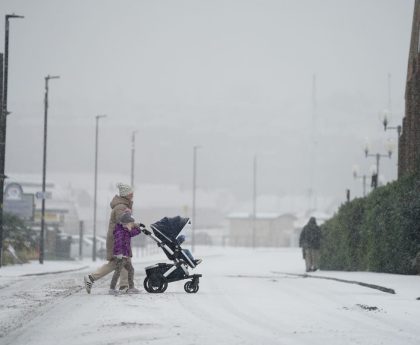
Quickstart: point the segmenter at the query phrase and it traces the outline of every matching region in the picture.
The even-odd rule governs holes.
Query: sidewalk
[[[34,276],[61,273],[75,271],[79,271],[90,268],[91,270],[95,270],[108,261],[99,259],[94,263],[91,258],[86,258],[82,260],[67,261],[65,260],[60,261],[46,260],[41,264],[36,260],[30,261],[29,263],[4,266],[0,268],[0,278],[7,277],[15,277]],[[159,262],[166,262],[168,261],[162,250],[153,246],[153,250],[148,251],[147,254],[133,250],[134,257],[132,258],[133,264],[153,264]],[[217,247],[198,246],[197,249],[198,257],[202,258],[208,256],[218,255],[222,254],[225,248]]]
[[[420,293],[420,275],[403,275],[386,273],[351,271],[325,271],[319,270],[315,272],[305,273],[302,266],[301,272],[286,272],[272,271],[272,273],[279,274],[293,275],[302,277],[328,279],[340,281],[336,283],[344,283],[345,279],[347,283],[354,282],[352,283],[359,282],[366,285],[375,285],[389,289],[392,289],[399,298],[411,300],[419,299]]]
[[[4,266],[0,268],[0,277],[12,277],[33,276],[67,272],[76,271],[82,270],[88,268],[92,265],[92,260],[84,260],[78,261],[44,261],[43,265],[36,261],[31,261],[28,263],[20,265],[19,264],[13,265]]]

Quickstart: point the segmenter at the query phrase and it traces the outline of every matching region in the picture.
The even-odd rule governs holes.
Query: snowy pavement
[[[88,262],[90,268],[79,271],[31,276],[22,275],[41,273],[35,264],[0,268],[0,345],[41,344],[45,345],[90,344],[277,344],[405,344],[420,344],[420,300],[420,277],[358,272],[315,272],[312,276],[325,276],[380,285],[394,289],[397,294],[390,294],[360,286],[327,280],[293,276],[285,273],[303,274],[304,266],[299,249],[271,249],[197,248],[196,253],[205,260],[195,271],[203,274],[198,294],[186,294],[183,289],[183,282],[171,283],[164,294],[149,294],[143,291],[144,267],[158,261],[165,262],[163,253],[135,259],[136,283],[142,291],[139,295],[122,295],[114,297],[107,294],[110,275],[95,284],[90,296],[81,286],[83,275],[101,264]],[[62,263],[47,263],[52,271],[81,269],[86,262]]]
[[[90,267],[92,264],[92,260],[86,260],[84,261],[44,261],[43,265],[36,261],[32,261],[27,264],[5,266],[0,269],[0,278],[10,277],[27,276],[32,276],[50,274],[58,273],[81,270],[81,269]]]

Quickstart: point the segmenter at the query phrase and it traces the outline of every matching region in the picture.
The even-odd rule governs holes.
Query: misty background
[[[60,75],[61,79],[50,81],[47,176],[58,172],[67,176],[70,184],[75,174],[86,174],[90,179],[88,188],[94,189],[95,114],[108,114],[100,123],[99,146],[99,188],[102,174],[118,174],[125,183],[130,182],[131,133],[137,129],[136,146],[135,185],[177,185],[185,189],[192,189],[192,157],[194,144],[202,146],[198,152],[197,185],[204,190],[227,190],[240,202],[252,200],[252,157],[258,156],[258,195],[308,195],[310,189],[317,195],[345,200],[345,189],[350,188],[353,196],[362,196],[362,183],[352,177],[352,165],[359,164],[361,173],[367,173],[375,161],[364,157],[364,145],[369,142],[372,152],[386,153],[385,143],[391,138],[396,143],[397,131],[384,132],[380,116],[382,110],[388,108],[388,73],[391,74],[391,125],[400,125],[404,110],[404,91],[414,1],[380,0],[197,1],[113,1],[1,0],[0,16],[14,12],[26,17],[22,20],[14,20],[10,25],[9,80],[7,137],[6,174],[38,174],[41,182],[42,163],[44,76]],[[381,174],[385,183],[397,177],[397,154],[390,159],[381,159]],[[4,37],[0,34],[0,45],[4,46]],[[312,87],[316,74],[316,92]]]

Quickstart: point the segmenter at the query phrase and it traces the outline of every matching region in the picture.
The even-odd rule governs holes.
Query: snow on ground
[[[10,267],[0,268],[0,344],[5,345],[41,344],[45,345],[90,344],[265,344],[405,344],[420,344],[420,328],[417,323],[420,317],[420,277],[358,272],[315,272],[313,276],[327,276],[376,284],[395,289],[395,295],[364,287],[334,281],[292,276],[284,273],[304,273],[304,263],[299,249],[289,248],[277,249],[209,248],[198,247],[195,255],[204,258],[203,262],[195,271],[203,274],[198,294],[186,294],[183,289],[183,282],[172,283],[164,294],[149,294],[143,291],[138,295],[111,296],[107,294],[110,276],[96,282],[90,296],[81,286],[83,275],[98,267],[102,262],[90,263],[90,268],[72,272],[34,276],[21,276],[28,273],[37,273],[35,264],[15,267],[20,273]],[[135,258],[136,283],[141,289],[145,266],[164,260],[163,253]],[[62,263],[48,263],[52,270],[82,268],[87,262]]]
[[[92,264],[92,260],[86,260],[84,261],[45,261],[41,264],[37,261],[32,261],[27,264],[5,266],[0,269],[0,278],[9,277],[27,276],[34,275],[41,275],[53,272],[60,272],[65,271],[78,270],[83,267],[88,267]]]

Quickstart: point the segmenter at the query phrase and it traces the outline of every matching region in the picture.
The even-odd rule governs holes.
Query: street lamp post
[[[132,132],[132,141],[131,158],[131,187],[134,188],[134,173],[135,151],[135,135],[138,131],[137,130]]]
[[[0,59],[0,99],[0,268],[2,265],[2,257],[3,235],[3,203],[4,181],[6,177],[4,173],[5,163],[6,128],[8,109],[7,105],[8,87],[8,66],[9,44],[9,19],[18,18],[23,18],[25,17],[14,14],[5,16],[5,37],[4,60],[2,53]]]
[[[98,161],[98,127],[99,119],[106,117],[108,115],[96,115],[96,125],[95,146],[95,162],[94,183],[94,206],[93,227],[93,237],[92,256],[92,260],[96,262],[96,229],[97,207],[97,183]]]
[[[79,260],[82,260],[83,258],[83,246],[84,226],[84,222],[85,221],[81,220],[79,222]]]
[[[51,76],[49,75],[45,77],[45,86],[44,109],[44,129],[43,152],[43,164],[42,187],[42,195],[41,218],[40,246],[39,261],[42,265],[44,261],[44,254],[45,222],[45,210],[46,188],[46,170],[47,148],[47,131],[48,109],[48,103],[49,81],[51,79],[59,79],[59,76]]]
[[[390,126],[388,125],[389,123],[387,116],[385,115],[383,119],[383,121],[384,131],[391,130],[396,130],[397,132],[397,148],[398,150],[399,140],[400,139],[402,132],[402,127],[401,125],[395,126]],[[397,164],[398,166],[398,161]]]
[[[382,117],[382,123],[384,127],[384,131],[391,130],[397,130],[398,140],[401,135],[402,131],[402,127],[401,125],[395,126],[389,126],[389,118],[391,115],[392,114],[390,108],[390,100],[388,105],[389,109],[382,112],[383,116]]]
[[[397,131],[398,139],[401,135],[402,131],[402,127],[401,125],[395,126],[390,126],[388,125],[389,121],[387,117],[385,116],[384,115],[383,121],[384,131],[391,130],[395,130]]]
[[[10,14],[12,15],[6,15],[5,18],[5,38],[4,59],[4,77],[3,75],[4,80],[3,93],[2,97],[3,103],[3,114],[7,115],[8,113],[7,109],[8,89],[8,66],[9,44],[9,19],[19,18],[21,19],[25,17],[14,14]]]
[[[366,186],[367,176],[366,174],[360,175],[359,175],[357,170],[355,170],[354,169],[353,174],[354,179],[362,179],[363,187],[363,197],[367,196],[366,195]]]
[[[4,181],[6,177],[4,174],[5,158],[5,144],[6,116],[3,116],[3,102],[2,98],[3,94],[3,54],[0,53],[0,129],[1,127],[0,134],[0,171],[0,217],[0,269],[2,265],[2,258],[3,236],[3,201],[4,185]]]
[[[389,149],[387,154],[382,154],[378,153],[374,154],[369,154],[369,150],[367,146],[366,145],[365,152],[365,156],[366,158],[370,157],[374,157],[376,160],[376,182],[374,186],[372,187],[377,188],[379,181],[379,172],[380,158],[384,157],[391,158],[392,154],[392,150],[390,149]]]
[[[252,224],[252,247],[255,248],[256,246],[256,219],[257,199],[257,156],[255,153],[253,161],[253,203]]]
[[[195,237],[196,217],[196,184],[197,164],[197,151],[201,146],[197,145],[193,147],[193,190],[192,211],[192,233],[191,246],[192,252],[194,252],[195,246]]]

